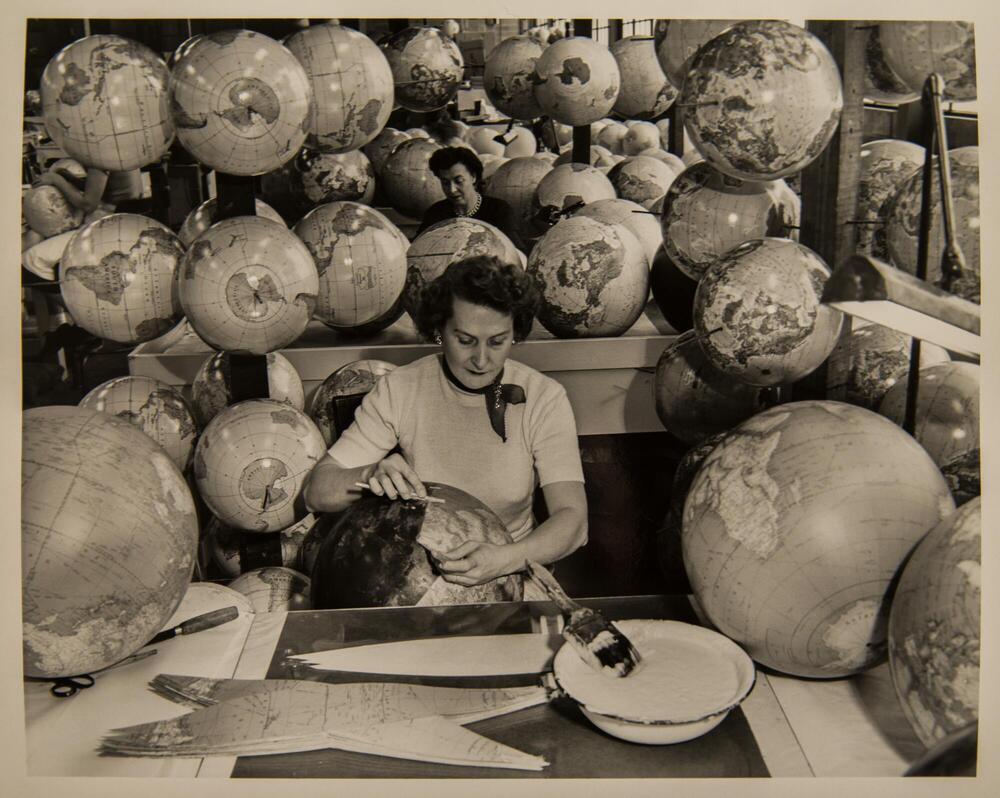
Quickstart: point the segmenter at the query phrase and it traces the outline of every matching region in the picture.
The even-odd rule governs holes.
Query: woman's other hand
[[[470,540],[447,552],[438,552],[433,555],[437,566],[443,578],[447,581],[465,586],[471,586],[484,583],[518,570],[517,566],[510,562],[510,547],[503,545],[498,545],[487,542]]]
[[[376,495],[384,495],[393,500],[398,498],[407,499],[417,498],[422,499],[427,497],[426,489],[413,468],[400,453],[393,453],[377,463],[367,481],[370,488]]]

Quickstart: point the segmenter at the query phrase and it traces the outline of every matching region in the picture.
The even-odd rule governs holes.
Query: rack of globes
[[[688,51],[660,46],[677,20],[658,25],[655,39],[665,72],[683,70],[678,103],[700,160],[674,179],[661,206],[663,246],[653,258],[653,293],[661,307],[681,294],[691,306],[685,330],[662,354],[656,370],[653,396],[664,427],[691,447],[675,475],[669,512],[658,534],[658,551],[665,573],[682,559],[685,576],[710,622],[768,668],[809,679],[851,676],[887,660],[901,708],[925,746],[953,737],[977,718],[979,658],[979,365],[952,361],[948,351],[925,340],[921,348],[917,430],[912,437],[901,430],[912,339],[904,332],[856,319],[846,346],[852,353],[846,403],[821,400],[774,404],[769,390],[801,378],[824,364],[839,336],[842,317],[822,296],[831,268],[796,239],[799,209],[784,181],[821,153],[834,129],[841,102],[837,71],[820,44],[785,23],[721,21]],[[865,144],[856,219],[874,224],[860,228],[859,252],[875,254],[912,273],[917,241],[923,147],[885,139]],[[955,58],[959,87],[969,74],[971,30],[966,26],[929,23],[884,23],[869,34],[867,97],[879,86],[898,103],[914,99],[930,67],[924,65],[911,89],[898,76],[897,94],[888,94],[886,62],[905,58],[900,41],[922,41],[909,60]],[[795,76],[806,83],[785,93],[814,103],[785,119],[779,102],[762,114],[753,99],[777,88],[766,74],[756,86],[744,85],[724,67],[736,52],[751,58],[770,48],[773,64],[792,40],[812,51],[817,74]],[[978,178],[974,147],[951,151],[960,242],[972,265],[952,293],[978,302]],[[938,187],[934,188],[931,264],[937,264],[944,248]],[[747,146],[764,118],[774,133],[773,159]],[[746,116],[715,113],[719,98],[742,98]],[[624,133],[604,127],[604,141],[613,145]],[[886,45],[892,51],[877,68],[870,64]]]

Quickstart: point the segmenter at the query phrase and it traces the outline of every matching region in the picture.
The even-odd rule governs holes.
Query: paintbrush
[[[414,496],[409,499],[405,499],[408,501],[423,501],[431,503],[445,503],[445,499],[438,497],[427,496],[423,498],[416,496]],[[370,491],[371,489],[368,483],[360,482],[356,482],[353,484],[357,487],[365,489]]]
[[[569,597],[549,571],[541,565],[529,560],[526,564],[526,569],[530,576],[558,607],[566,617],[566,623],[562,631],[563,637],[594,670],[623,678],[633,671],[640,661],[639,653],[625,635],[605,618],[599,611],[584,607]]]

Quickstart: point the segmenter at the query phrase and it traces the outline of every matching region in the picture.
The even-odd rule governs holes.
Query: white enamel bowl
[[[675,621],[645,620],[623,620],[614,623],[635,645],[644,661],[633,674],[623,678],[594,673],[570,645],[562,645],[553,662],[554,677],[561,691],[578,704],[582,712],[596,727],[620,739],[643,744],[672,744],[694,739],[716,727],[750,693],[755,681],[755,667],[750,657],[735,643],[719,633],[703,627]],[[668,656],[674,651],[677,666],[672,669],[654,661],[644,651],[656,658]],[[628,694],[638,685],[647,691],[640,709]],[[698,699],[677,700],[678,693],[697,691]]]

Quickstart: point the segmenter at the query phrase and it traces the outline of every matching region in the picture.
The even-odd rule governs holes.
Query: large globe
[[[217,220],[218,206],[217,198],[213,197],[203,202],[189,212],[178,231],[178,236],[185,248],[190,247],[194,240],[207,230]],[[285,226],[285,222],[275,209],[259,198],[255,198],[254,202],[256,215],[273,220]]]
[[[887,63],[881,41],[880,25],[872,25],[867,31],[865,50],[865,71],[864,98],[873,101],[898,105],[919,99],[921,92],[910,89]]]
[[[431,205],[446,198],[439,180],[429,168],[429,159],[440,146],[427,140],[418,138],[405,141],[394,148],[385,161],[381,175],[383,192],[396,210],[408,217],[419,220]]]
[[[370,204],[374,196],[376,183],[374,171],[368,158],[360,149],[340,154],[304,152],[298,158],[297,180],[292,185],[300,191],[305,201],[310,205],[340,201],[348,201]]]
[[[61,191],[54,186],[42,185],[26,190],[22,196],[22,211],[25,221],[31,229],[44,238],[50,237],[75,229],[84,221],[84,210],[73,207]]]
[[[617,62],[606,46],[588,37],[568,37],[557,41],[545,49],[535,64],[535,98],[544,113],[556,121],[573,126],[588,125],[608,115],[618,97],[621,79]]]
[[[750,20],[731,26],[701,47],[693,58],[678,101],[684,109],[684,124],[696,149],[721,172],[746,180],[771,180],[800,172],[825,149],[838,124],[843,102],[840,75],[833,57],[817,37],[801,28],[779,20]]]
[[[963,504],[980,493],[980,365],[966,362],[940,362],[920,367],[917,393],[914,435],[941,470],[951,489],[957,504]],[[904,422],[906,404],[907,381],[902,378],[887,391],[877,411],[900,425]]]
[[[706,355],[717,368],[752,385],[769,386],[792,382],[810,374],[828,357],[838,340],[843,318],[841,313],[820,302],[823,287],[831,272],[820,257],[804,246],[786,239],[766,238],[745,242],[722,256],[703,274],[696,291],[693,312],[694,326]]]
[[[876,411],[887,392],[900,382],[905,383],[910,363],[912,337],[884,326],[855,319],[851,332],[846,344],[849,353],[851,366],[847,379],[845,401]],[[921,367],[951,360],[943,348],[923,340],[920,352]]]
[[[949,150],[952,198],[957,238],[965,260],[965,272],[951,283],[949,291],[978,304],[981,292],[979,166],[978,147],[969,146]],[[895,194],[887,203],[885,214],[885,238],[890,261],[893,265],[914,275],[917,269],[922,193],[922,170],[917,170],[900,184]],[[941,263],[945,242],[940,180],[935,168],[932,183],[931,228],[927,280],[933,284],[940,286],[942,282]]]
[[[400,107],[417,112],[429,112],[443,108],[455,98],[458,88],[464,77],[464,62],[461,51],[453,40],[434,27],[410,27],[391,35],[379,44],[391,68],[395,90],[395,101]]]
[[[60,286],[62,297],[76,324],[96,336],[121,343],[134,344],[158,337],[173,327],[179,320],[181,313],[176,276],[184,251],[179,238],[162,223],[138,214],[113,214],[94,221],[74,234],[64,251],[60,265]]]
[[[679,90],[682,86],[692,58],[699,48],[739,20],[712,19],[708,20],[694,19],[658,19],[654,28],[654,43],[661,68],[670,82]]]
[[[312,315],[318,290],[318,276],[312,256],[300,239],[283,225],[260,216],[237,216],[217,223],[199,237],[186,252],[180,272],[179,297],[187,319],[197,334],[213,348],[235,352],[262,354],[279,349],[293,342],[305,329]]]
[[[720,172],[706,162],[699,162],[685,169],[671,184],[664,200],[660,219],[664,248],[674,264],[692,279],[698,280],[719,257],[744,241],[765,237],[784,237],[799,224],[798,208],[784,201],[777,184],[786,185],[784,181],[752,182],[731,177]]]
[[[161,446],[178,468],[182,471],[186,468],[192,456],[198,429],[192,409],[179,391],[166,383],[147,376],[132,375],[114,378],[98,385],[84,396],[79,403],[80,407],[96,410],[122,419],[134,425]]]
[[[976,498],[942,521],[921,540],[903,568],[891,606],[888,635],[888,655],[893,682],[903,713],[922,742],[929,747],[947,735],[976,720],[979,715],[981,592],[981,500]]]
[[[266,398],[285,403],[299,410],[304,409],[304,387],[300,376],[289,360],[277,351],[266,354],[263,367],[266,371],[267,397],[249,396],[245,394],[252,389],[253,372],[247,372],[245,384],[241,384],[242,374],[238,370],[234,381],[232,358],[228,352],[216,352],[208,357],[201,365],[192,379],[191,395],[193,408],[200,427],[204,428],[220,411],[237,401],[250,398]],[[252,362],[247,365],[253,369]]]
[[[617,198],[614,187],[605,175],[597,168],[583,164],[567,163],[555,166],[543,176],[538,183],[532,198],[532,214],[535,235],[544,232],[562,213],[597,200]]]
[[[140,168],[159,160],[170,148],[175,133],[168,100],[169,73],[164,61],[146,45],[117,35],[94,35],[80,39],[68,45],[53,57],[43,72],[40,87],[46,131],[56,144],[69,155],[86,165],[112,171],[121,171]]]
[[[288,49],[266,35],[248,30],[227,30],[203,35],[176,62],[170,75],[170,102],[179,142],[202,164],[218,171],[236,175],[260,175],[275,170],[294,157],[303,144],[316,110],[311,84],[305,69]]]
[[[663,199],[678,174],[676,170],[660,160],[646,156],[635,155],[627,158],[614,166],[608,171],[607,175],[619,198],[634,201],[646,209],[656,211],[662,204]]]
[[[468,540],[485,541],[499,546],[512,542],[509,533],[496,514],[474,496],[454,487],[432,482],[426,484],[429,495],[444,499],[442,503],[393,500],[368,494],[355,501],[339,518],[320,546],[311,572],[313,605],[317,609],[360,607],[448,605],[520,600],[523,595],[520,575],[511,574],[477,586],[467,587],[445,581],[434,568],[422,541],[438,550],[449,550]]]
[[[370,142],[361,149],[367,155],[376,175],[381,175],[383,166],[388,157],[399,144],[411,138],[407,133],[396,129],[386,127]]]
[[[493,174],[485,191],[485,195],[505,201],[512,208],[517,232],[524,238],[537,234],[533,219],[533,201],[534,193],[541,179],[552,170],[553,165],[540,158],[532,157],[513,158],[500,165]]]
[[[618,97],[612,110],[622,118],[643,120],[657,118],[666,112],[676,99],[677,91],[660,68],[654,44],[648,36],[630,36],[618,40],[610,45],[610,51],[617,63],[622,78]]]
[[[305,413],[286,404],[269,399],[248,399],[224,409],[206,427],[196,447],[193,466],[196,485],[207,506],[222,522],[232,527],[249,531],[272,532],[286,528],[306,513],[300,493],[306,478],[327,449],[322,436],[314,423]]]
[[[310,597],[310,581],[308,577],[290,568],[279,566],[270,566],[251,570],[242,574],[229,583],[229,588],[247,597],[253,606],[254,613],[282,612],[292,610],[307,610],[312,608]]]
[[[661,242],[660,227],[655,215],[649,213],[638,203],[625,199],[602,199],[585,205],[576,211],[574,215],[592,218],[613,225],[622,225],[638,239],[649,262],[651,265]]]
[[[362,359],[345,364],[332,372],[314,392],[309,403],[308,413],[322,433],[327,446],[332,445],[354,420],[354,413],[364,396],[373,389],[380,378],[395,368],[393,364],[378,359]]]
[[[541,304],[538,316],[540,323],[555,336],[565,338],[618,336],[629,329],[642,313],[649,295],[649,265],[639,240],[622,226],[614,226],[586,217],[572,217],[560,221],[539,240],[528,258],[528,272],[534,276],[541,292]]]
[[[684,505],[682,542],[685,567],[696,598],[714,627],[743,646],[757,662],[782,672],[804,677],[840,677],[864,670],[884,659],[891,587],[897,571],[916,542],[955,508],[947,487],[933,462],[912,437],[884,418],[865,409],[833,401],[805,401],[779,405],[752,417],[727,434],[705,459],[693,481]]]
[[[973,22],[956,21],[888,21],[879,23],[879,35],[886,63],[913,92],[921,92],[926,78],[936,71],[944,80],[943,95],[946,99],[964,101],[977,99],[975,38]]]
[[[385,126],[393,107],[393,75],[384,54],[368,36],[349,28],[333,24],[318,24],[297,32],[285,40],[285,45],[303,66],[311,84],[317,111],[308,123],[307,146],[323,152],[342,153],[358,149],[372,141]]]
[[[162,628],[182,599],[192,575],[198,540],[198,526],[193,499],[183,476],[162,448],[130,423],[92,409],[69,406],[51,406],[25,410],[22,419],[21,492],[21,551],[23,662],[26,677],[53,678],[96,671],[134,653]]]
[[[664,427],[676,437],[689,444],[696,444],[708,437],[731,428],[763,409],[761,388],[749,385],[720,371],[713,366],[698,344],[694,331],[688,330],[665,348],[658,359],[653,384],[653,395],[656,412]]]
[[[438,277],[453,263],[475,256],[493,256],[505,263],[521,266],[521,258],[515,246],[503,232],[489,223],[473,218],[455,217],[434,224],[414,239],[407,252],[407,273],[404,306],[411,315],[415,313],[423,287]]]
[[[885,237],[885,224],[889,204],[903,183],[920,170],[924,161],[925,149],[917,144],[897,139],[882,139],[864,143],[860,153],[860,170],[857,194],[857,204],[854,218],[857,222],[856,253],[867,254],[884,261],[889,259]]]
[[[483,75],[483,86],[489,99],[499,110],[513,119],[532,119],[542,116],[543,112],[535,99],[532,78],[537,61],[545,49],[537,40],[525,35],[504,38],[486,57]]]
[[[402,314],[402,296],[406,282],[408,242],[395,225],[380,212],[359,203],[336,202],[320,205],[300,220],[294,230],[313,256],[319,276],[319,288],[314,315],[330,327],[343,332],[370,333],[388,326]]]

